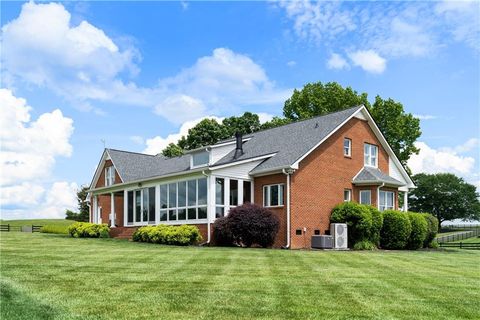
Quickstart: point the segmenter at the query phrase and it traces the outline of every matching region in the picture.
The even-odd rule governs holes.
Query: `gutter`
[[[291,181],[290,177],[292,173],[293,174],[295,170],[293,168],[289,168],[287,169],[282,169],[282,173],[286,175],[287,177],[287,242],[283,249],[289,249],[291,244],[291,231],[290,233],[291,225],[291,217],[290,196],[290,187]]]
[[[383,183],[377,187],[377,209],[380,210],[380,188],[381,188],[385,186],[385,183]]]

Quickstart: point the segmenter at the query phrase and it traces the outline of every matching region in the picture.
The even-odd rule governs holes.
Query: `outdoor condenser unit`
[[[334,243],[334,249],[347,249],[348,247],[347,228],[347,224],[341,223],[331,223],[330,227],[330,231],[333,237]]]
[[[311,246],[312,248],[323,249],[332,249],[333,247],[333,237],[329,235],[313,235],[311,238]]]

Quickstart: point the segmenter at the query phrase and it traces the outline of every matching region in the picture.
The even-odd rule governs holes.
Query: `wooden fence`
[[[460,242],[458,243],[439,243],[439,246],[443,248],[452,248],[469,249],[473,249],[480,250],[480,242],[476,243],[464,243]]]
[[[0,224],[0,232],[10,232],[15,231],[19,232],[21,231],[28,232],[32,232],[32,233],[36,232],[40,232],[42,226],[38,225],[34,225],[20,226],[13,226],[9,224]]]
[[[480,228],[474,228],[474,229],[453,234],[442,236],[437,237],[436,240],[439,244],[444,243],[458,241],[474,237],[476,237],[480,236]]]

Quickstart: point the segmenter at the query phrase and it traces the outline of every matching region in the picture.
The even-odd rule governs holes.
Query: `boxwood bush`
[[[425,248],[430,247],[434,247],[434,245],[432,245],[436,242],[434,241],[438,231],[438,225],[439,227],[438,219],[434,216],[428,213],[422,213],[422,214],[425,219],[427,223],[427,234],[423,244],[424,249]]]
[[[348,246],[352,249],[357,242],[371,240],[373,221],[371,210],[367,206],[359,204],[355,202],[345,202],[336,206],[332,211],[330,219],[331,223],[346,223],[348,227]]]
[[[175,226],[161,225],[156,226],[149,226],[141,227],[134,232],[133,237],[133,241],[172,245],[179,245],[183,246],[187,245],[191,245],[202,240],[199,230],[196,226],[188,225]]]
[[[83,222],[76,222],[68,226],[68,233],[73,237],[80,238],[84,237],[85,238],[109,238],[109,228],[107,224],[98,224]]]
[[[407,247],[409,249],[415,250],[423,247],[424,242],[426,238],[428,230],[428,225],[425,217],[421,214],[413,212],[407,212],[408,217],[411,223],[411,232],[408,240]]]
[[[278,217],[266,208],[258,206],[254,204],[247,203],[231,209],[228,215],[225,219],[217,219],[213,226],[215,244],[220,245],[235,245],[247,247],[255,245],[263,247],[269,247],[273,245],[276,236],[278,232],[280,223]]]
[[[382,248],[387,249],[402,249],[406,248],[412,229],[411,223],[407,213],[398,211],[391,210],[383,211],[383,226],[380,233],[380,243]]]
[[[368,240],[365,240],[358,242],[354,245],[353,249],[356,250],[375,250],[377,249],[377,245],[372,242]]]
[[[369,241],[375,245],[377,247],[381,246],[380,245],[380,234],[383,224],[383,214],[378,209],[373,206],[366,206],[370,212],[372,216],[372,226],[370,230],[369,237]]]

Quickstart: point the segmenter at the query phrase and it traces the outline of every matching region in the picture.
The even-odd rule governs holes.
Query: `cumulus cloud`
[[[40,4],[30,2],[23,5],[19,16],[2,27],[2,80],[13,86],[18,82],[23,82],[52,90],[66,99],[80,110],[94,112],[101,115],[106,113],[95,106],[97,101],[121,105],[151,108],[153,112],[176,124],[211,114],[223,114],[226,110],[235,112],[243,107],[253,107],[282,103],[291,93],[292,89],[280,89],[268,77],[264,69],[249,57],[226,48],[217,48],[209,55],[201,57],[191,66],[185,68],[175,75],[159,79],[156,85],[149,87],[138,86],[132,78],[140,70],[137,64],[140,58],[138,50],[132,45],[111,37],[103,30],[85,20],[74,26],[70,14],[63,5],[58,3]]]
[[[328,61],[327,62],[327,68],[332,69],[336,69],[340,70],[343,69],[347,69],[350,67],[348,63],[341,55],[336,53],[332,53]]]
[[[437,116],[433,115],[425,114],[414,114],[413,116],[421,120],[430,120],[437,119]]]
[[[180,138],[188,134],[188,130],[192,128],[204,119],[208,118],[210,119],[214,119],[219,122],[220,122],[224,119],[213,116],[209,116],[193,120],[184,122],[177,133],[172,133],[165,137],[157,136],[146,140],[146,148],[143,153],[154,155],[160,153],[167,146],[171,143],[177,143]]]
[[[70,208],[75,205],[75,201],[67,203],[72,196],[71,189],[65,189],[63,194],[55,194],[51,192],[52,188],[58,192],[59,187],[69,183],[63,182],[55,182],[50,187],[48,181],[54,166],[57,157],[69,157],[72,153],[72,147],[69,140],[73,131],[73,120],[63,116],[62,112],[57,109],[49,113],[41,114],[36,120],[32,120],[30,113],[32,109],[27,103],[25,99],[15,97],[9,89],[0,89],[0,128],[0,138],[2,149],[0,154],[1,194],[2,217],[10,216],[15,217],[30,217],[41,212],[44,205],[49,204],[48,211],[49,216],[55,214],[60,217],[59,212],[65,210],[65,205]],[[62,199],[56,203],[47,199]],[[75,200],[75,191],[73,196]]]
[[[408,161],[408,165],[414,174],[423,172],[428,173],[432,173],[449,172],[468,178],[474,173],[475,165],[475,160],[473,157],[460,155],[460,152],[466,151],[465,144],[455,148],[449,148],[435,149],[429,146],[424,142],[416,142],[415,146],[420,149],[419,155],[412,155]],[[470,148],[471,145],[467,142]]]
[[[379,55],[378,53],[372,50],[361,50],[349,53],[349,57],[354,65],[360,67],[366,71],[372,73],[379,74],[383,73],[386,67],[386,60]]]

